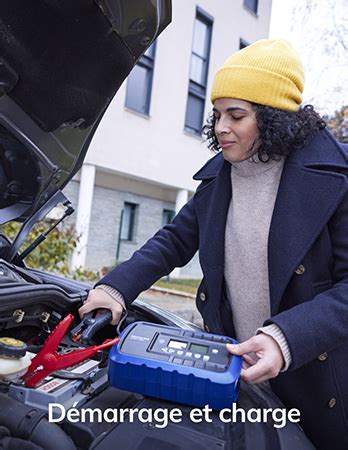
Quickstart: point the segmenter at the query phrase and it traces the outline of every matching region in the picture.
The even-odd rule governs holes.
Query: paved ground
[[[201,327],[203,326],[203,322],[195,304],[195,300],[189,297],[179,296],[167,293],[155,291],[151,289],[140,294],[139,298],[155,305],[173,312],[177,314],[181,317],[194,323]]]

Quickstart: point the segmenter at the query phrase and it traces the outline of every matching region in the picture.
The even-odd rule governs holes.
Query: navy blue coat
[[[272,388],[288,408],[293,407],[300,409],[302,426],[318,448],[348,449],[348,169],[348,151],[325,130],[316,135],[305,148],[295,151],[285,162],[271,222],[268,247],[271,316],[264,324],[276,323],[285,334],[292,356],[292,363],[288,371],[271,381]],[[231,198],[230,165],[220,153],[210,160],[193,178],[202,181],[192,199],[184,206],[171,223],[163,228],[126,262],[119,266],[100,281],[119,289],[128,304],[161,277],[169,273],[177,266],[183,266],[190,260],[198,249],[203,278],[197,294],[197,306],[203,317],[207,331],[235,336],[224,285],[224,232],[228,208]]]

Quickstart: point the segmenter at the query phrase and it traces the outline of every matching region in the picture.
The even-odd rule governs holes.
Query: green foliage
[[[70,275],[73,279],[83,281],[87,281],[94,282],[98,281],[100,277],[98,273],[95,271],[90,270],[79,267],[72,273]]]
[[[78,241],[76,233],[73,226],[66,226],[62,225],[55,228],[50,232],[45,241],[37,247],[25,258],[25,262],[28,267],[55,273],[65,276],[71,277],[75,279],[90,280],[95,280],[99,277],[95,272],[79,269],[73,273],[70,271],[69,262]],[[49,227],[53,225],[54,221],[46,220],[37,224],[30,232],[26,240],[20,249],[20,253],[30,245],[38,236],[46,231]],[[21,224],[14,222],[10,222],[0,227],[0,231],[4,234],[12,241],[19,231]]]
[[[25,262],[29,267],[56,273],[63,275],[69,275],[69,260],[76,245],[77,240],[74,231],[72,227],[56,227],[48,236],[45,243],[44,241],[25,258]],[[41,234],[45,232],[54,223],[48,220],[47,221],[38,223],[29,234],[25,242],[20,249],[20,253]],[[21,224],[15,222],[11,222],[1,227],[1,232],[12,240],[17,234],[20,228]]]

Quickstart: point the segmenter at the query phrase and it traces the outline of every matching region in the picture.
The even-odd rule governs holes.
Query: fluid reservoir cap
[[[27,349],[27,345],[23,342],[17,339],[10,337],[1,337],[0,340],[0,357],[22,358],[26,353]]]

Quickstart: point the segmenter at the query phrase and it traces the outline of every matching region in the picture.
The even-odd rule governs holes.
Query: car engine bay
[[[69,368],[50,373],[33,387],[28,387],[20,376],[7,377],[4,371],[4,358],[0,356],[0,425],[10,433],[11,439],[18,440],[20,449],[90,449],[107,450],[116,446],[125,450],[156,448],[166,450],[245,449],[292,449],[295,441],[298,449],[313,449],[298,426],[289,424],[282,428],[275,428],[272,420],[259,424],[246,421],[222,422],[216,410],[211,413],[210,420],[196,423],[189,418],[192,407],[117,389],[108,383],[108,349],[103,349],[93,356]],[[32,359],[42,348],[52,332],[67,314],[73,314],[72,330],[82,321],[77,312],[92,286],[74,280],[12,264],[0,258],[0,344],[2,339],[25,342],[28,354]],[[108,325],[97,331],[88,345],[75,340],[67,332],[57,348],[58,354],[67,354],[98,345],[108,339],[112,339],[128,325],[137,321],[142,321],[172,326],[187,330],[201,331],[198,327],[165,310],[137,299],[133,304],[119,327]],[[246,410],[253,408],[276,408],[282,405],[271,391],[242,383],[237,405]],[[167,417],[179,409],[182,417],[181,423],[172,423]],[[112,413],[112,421],[106,412]]]
[[[110,431],[115,439],[115,429],[119,440],[126,435],[124,429],[132,425],[132,439],[128,441],[128,445],[134,445],[134,440],[152,439],[142,431],[144,426],[141,422],[131,423],[125,420],[118,424],[105,422],[83,421],[72,422],[65,419],[58,424],[48,422],[47,417],[50,404],[60,404],[65,410],[87,408],[98,409],[103,411],[109,408],[127,410],[147,408],[152,410],[175,407],[170,403],[115,389],[108,384],[107,367],[108,350],[102,350],[92,357],[67,370],[61,370],[47,376],[34,387],[27,387],[20,377],[8,377],[4,374],[0,373],[0,424],[6,426],[10,431],[12,436],[30,441],[46,449],[73,448],[109,448],[108,438]],[[14,339],[24,342],[31,357],[38,353],[54,329],[69,312],[74,315],[74,326],[81,321],[76,311],[87,296],[90,287],[77,281],[69,280],[51,274],[16,266],[0,259],[0,338]],[[122,324],[122,328],[133,321],[142,320],[173,325],[176,321],[166,311],[154,310],[138,300],[130,311]],[[77,351],[89,346],[72,340],[71,336],[66,334],[57,349],[59,354],[64,354]],[[109,338],[114,338],[121,328],[108,325],[95,334],[93,343],[98,344]],[[150,422],[147,426],[149,432],[158,436],[159,429]],[[52,413],[53,421],[60,412],[56,408]],[[197,329],[194,325],[187,323],[186,328]],[[0,359],[0,372],[3,366]],[[192,435],[191,448],[194,448]],[[57,439],[52,439],[52,435],[56,435]],[[182,409],[190,409],[181,405]],[[187,427],[188,423],[181,425]]]

